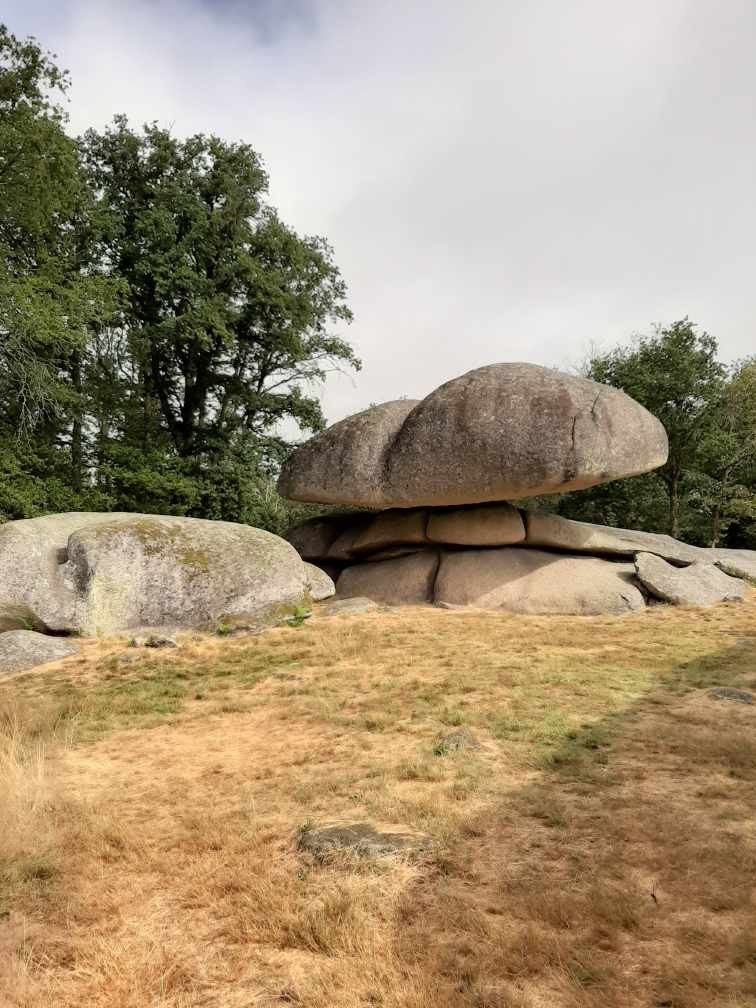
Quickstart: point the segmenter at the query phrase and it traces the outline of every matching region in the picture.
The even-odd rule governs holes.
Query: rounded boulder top
[[[278,485],[282,495],[293,500],[379,508],[473,504],[575,490],[653,470],[666,462],[669,443],[663,426],[652,414],[621,390],[541,366],[524,363],[500,363],[478,368],[446,383],[420,401],[402,400],[381,404],[337,423],[298,448],[284,465]]]

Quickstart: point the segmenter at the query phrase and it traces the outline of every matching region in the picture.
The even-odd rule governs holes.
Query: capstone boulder
[[[294,452],[282,469],[278,487],[283,496],[301,501],[355,505],[373,508],[440,506],[499,501],[582,488],[655,469],[667,460],[667,438],[662,424],[629,396],[617,389],[536,365],[517,363],[484,366],[445,383],[420,402],[405,400],[382,404],[333,425]]]

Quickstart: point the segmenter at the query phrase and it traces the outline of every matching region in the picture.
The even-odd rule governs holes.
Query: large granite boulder
[[[278,485],[283,496],[296,500],[357,505],[375,508],[455,505],[497,501],[582,488],[655,469],[667,460],[667,438],[663,426],[645,409],[618,389],[531,364],[496,364],[474,370],[441,386],[420,402],[401,401],[383,404],[337,423],[298,449],[284,465]]]
[[[77,642],[69,639],[47,636],[34,631],[21,629],[0,633],[0,677],[31,669],[37,666],[57,661],[79,652],[81,647]]]
[[[68,539],[75,531],[106,520],[113,522],[133,517],[122,513],[71,512],[9,522],[0,525],[0,622],[7,630],[13,627],[64,631],[76,629],[75,610],[78,599],[61,574],[68,557]]]
[[[337,593],[339,598],[354,597],[368,598],[374,601],[396,605],[430,603],[433,598],[433,587],[439,560],[438,551],[417,552],[400,558],[356,564],[346,568],[337,580]]]
[[[524,512],[526,531],[526,545],[535,547],[596,555],[610,555],[631,557],[640,552],[653,553],[670,561],[683,565],[711,559],[709,550],[689,545],[664,534],[643,532],[598,525],[571,520],[554,514],[534,512]]]
[[[470,550],[443,553],[435,585],[435,602],[447,606],[466,606],[530,614],[622,615],[642,610],[645,605],[644,597],[634,582],[633,564],[591,557],[576,557],[517,547],[506,547],[500,549]]]
[[[674,567],[658,556],[648,553],[639,553],[634,562],[639,581],[652,594],[663,601],[676,605],[708,606],[724,601],[741,601],[745,596],[746,585],[743,581],[729,576],[710,562],[697,562],[684,568]]]
[[[25,610],[43,629],[109,635],[136,626],[211,627],[240,620],[266,622],[310,601],[311,573],[290,544],[267,532],[238,524],[177,517],[124,514],[73,514],[8,523],[0,527],[0,570],[3,580],[0,616]]]

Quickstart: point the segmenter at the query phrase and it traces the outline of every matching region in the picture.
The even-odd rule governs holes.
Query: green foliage
[[[91,130],[78,142],[65,135],[65,113],[55,99],[64,95],[69,79],[33,39],[22,41],[0,29],[0,519],[84,508],[182,514],[246,522],[282,532],[291,522],[288,506],[273,491],[275,471],[288,449],[279,426],[313,432],[325,425],[318,400],[310,391],[334,367],[360,367],[352,349],[331,327],[351,320],[345,286],[324,238],[297,236],[266,202],[267,178],[260,156],[249,146],[200,135],[181,140],[153,124],[135,132],[121,115],[102,134]]]
[[[545,506],[574,519],[650,531],[668,530],[671,534],[700,545],[751,545],[756,537],[756,363],[752,358],[727,369],[717,358],[717,342],[685,318],[623,347],[592,358],[586,369],[586,376],[621,388],[660,418],[668,433],[670,448],[668,463],[657,472],[607,484],[545,502]]]

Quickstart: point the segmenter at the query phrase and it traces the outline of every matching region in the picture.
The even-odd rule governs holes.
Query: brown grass
[[[756,688],[756,592],[745,603],[704,611],[655,608],[637,618],[537,618],[424,609],[324,620],[245,639],[193,638],[171,652],[150,653],[87,641],[82,656],[2,683],[0,746],[0,1005],[16,1008],[174,1008],[297,1005],[313,1008],[552,1008],[695,1008],[756,1006],[756,731],[756,708],[710,698],[705,689],[718,683]],[[421,860],[347,858],[317,864],[296,851],[296,834],[305,823],[369,819],[431,833],[435,850]],[[482,747],[446,754],[437,740],[460,725],[471,727]]]

